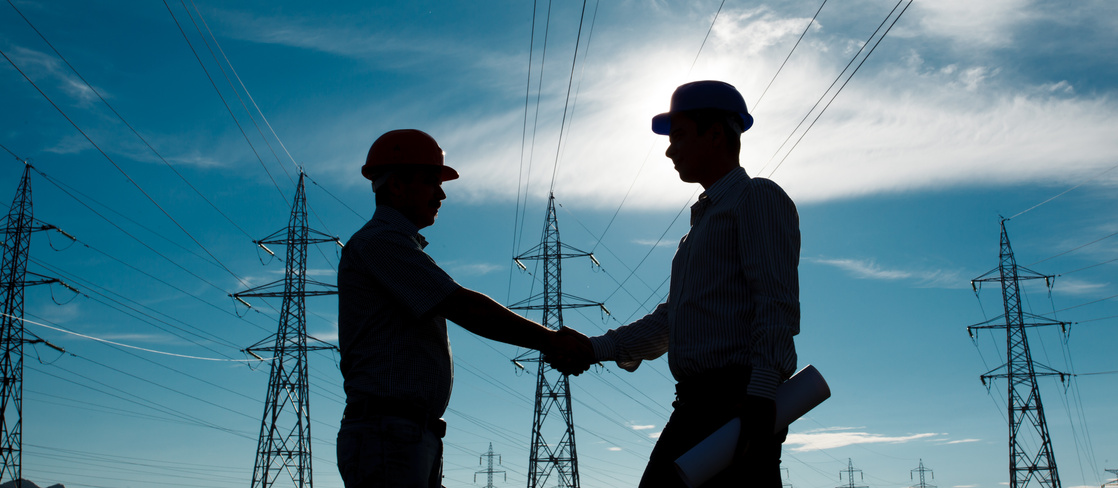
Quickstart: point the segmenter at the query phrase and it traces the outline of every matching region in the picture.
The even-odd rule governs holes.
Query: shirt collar
[[[380,220],[386,223],[392,228],[410,236],[414,236],[421,248],[425,248],[428,244],[425,238],[419,232],[419,228],[409,219],[396,209],[391,207],[382,205],[376,207],[373,217],[374,220]]]
[[[703,192],[699,199],[704,195],[711,200],[711,204],[715,204],[733,188],[742,182],[750,180],[744,169],[739,166],[731,170]]]

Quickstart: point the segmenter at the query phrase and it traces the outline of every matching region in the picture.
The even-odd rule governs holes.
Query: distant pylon
[[[782,488],[786,487],[787,488],[793,488],[793,486],[790,482],[790,478],[787,483],[784,480],[791,477],[790,476],[788,468],[784,467],[780,468],[782,475]]]
[[[920,458],[918,467],[910,471],[910,479],[915,479],[915,473],[919,473],[919,483],[910,488],[935,488],[937,486],[926,483],[925,478],[925,473],[931,473],[931,476],[934,480],[934,474],[931,469],[925,468],[922,462]]]
[[[477,474],[487,474],[487,485],[483,488],[495,488],[493,481],[493,475],[498,473],[503,474],[506,482],[507,482],[507,473],[502,470],[494,470],[493,458],[498,457],[498,464],[500,464],[500,454],[493,454],[493,447],[490,441],[488,452],[479,457],[479,465],[482,463],[481,458],[488,458],[488,469],[475,472],[474,480],[475,484],[477,480]]]
[[[285,278],[231,295],[244,303],[243,297],[283,297],[277,333],[244,350],[259,358],[258,352],[271,353],[271,369],[251,488],[271,488],[282,473],[287,473],[296,488],[312,488],[311,423],[308,392],[307,350],[333,349],[333,346],[306,336],[305,297],[336,294],[336,286],[308,279],[306,273],[306,257],[308,244],[331,242],[341,243],[339,239],[308,228],[304,176],[301,171],[288,226],[254,243],[271,253],[266,244],[287,245]],[[324,288],[319,290],[306,290],[308,284]],[[308,346],[308,338],[319,344]]]
[[[1017,265],[1003,219],[1000,223],[1000,266],[971,281],[976,292],[975,282],[1000,282],[1005,313],[1000,317],[967,328],[973,339],[975,329],[1007,329],[1007,362],[979,377],[985,385],[990,378],[1007,378],[1008,387],[1009,449],[1010,488],[1025,488],[1034,477],[1045,488],[1060,488],[1060,482],[1037,383],[1036,377],[1059,375],[1062,381],[1067,375],[1032,361],[1025,328],[1044,325],[1059,325],[1066,331],[1066,323],[1023,312],[1020,302],[1019,280],[1043,279],[1050,285],[1052,276],[1044,275]],[[1033,429],[1022,431],[1023,424],[1029,424]],[[1026,324],[1025,315],[1034,321]],[[1036,372],[1038,366],[1046,371]],[[993,373],[1003,369],[1003,373]]]
[[[0,306],[0,463],[0,484],[14,481],[17,488],[22,487],[22,408],[23,352],[26,342],[23,318],[24,312],[24,287],[34,285],[60,282],[60,280],[26,272],[30,242],[30,236],[33,231],[57,229],[53,226],[34,227],[30,175],[31,165],[25,162],[25,168],[7,217],[4,233],[3,258],[0,271],[0,298],[3,302]],[[27,274],[34,275],[42,279],[27,281]],[[39,338],[31,342],[46,342]],[[62,350],[56,346],[46,343],[51,347]]]
[[[568,377],[554,370],[544,362],[539,352],[529,352],[517,358],[516,361],[533,361],[539,363],[529,460],[527,488],[541,488],[555,486],[562,488],[580,488],[570,391]],[[541,243],[514,259],[519,267],[526,269],[521,260],[542,260],[544,272],[542,292],[512,305],[510,309],[531,310],[543,310],[542,326],[557,330],[563,325],[562,310],[567,308],[598,307],[606,312],[604,304],[561,293],[561,262],[563,258],[588,257],[597,265],[597,261],[591,254],[561,243],[555,209],[554,195],[550,194],[546,219]],[[545,428],[550,413],[557,413],[560,417],[552,429]],[[558,440],[554,442],[545,441],[545,429],[548,435],[558,434]],[[548,482],[553,473],[556,477],[552,485]]]
[[[844,470],[840,471],[840,482],[842,479],[842,474],[847,472],[848,483],[845,485],[841,485],[835,488],[867,488],[869,486],[855,485],[853,478],[855,472],[859,473],[859,479],[864,479],[862,472],[862,470],[853,468],[852,459],[848,457],[848,468]]]
[[[1101,485],[1101,488],[1105,488],[1113,486],[1118,486],[1118,469],[1105,469],[1105,471],[1110,473],[1116,475],[1116,478],[1108,481]]]

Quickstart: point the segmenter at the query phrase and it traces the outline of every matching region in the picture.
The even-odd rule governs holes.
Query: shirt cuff
[[[614,341],[604,336],[597,336],[595,337],[590,337],[589,339],[593,348],[595,361],[601,361],[613,359],[615,357],[616,345]]]
[[[753,368],[749,384],[747,388],[747,395],[756,396],[766,398],[771,400],[775,400],[777,388],[781,382],[779,374],[775,371],[765,369]]]

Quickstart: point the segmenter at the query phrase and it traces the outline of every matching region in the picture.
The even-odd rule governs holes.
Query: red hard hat
[[[374,180],[381,172],[399,167],[414,166],[435,166],[441,168],[442,181],[457,179],[460,175],[453,169],[444,165],[444,152],[430,135],[416,129],[402,129],[387,132],[378,138],[371,146],[365,163],[361,169],[361,173],[366,179]]]

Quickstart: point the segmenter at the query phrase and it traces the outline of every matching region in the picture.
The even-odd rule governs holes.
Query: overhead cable
[[[233,120],[235,124],[248,144],[262,167],[285,203],[289,203],[284,192],[279,186],[245,131],[237,119],[227,101],[216,84],[198,53],[190,41],[188,36],[167,2],[164,0],[164,4],[183,37],[211,84],[220,99]]]
[[[250,235],[206,197],[155,149],[102,95],[95,87],[84,78],[81,74],[36,27],[12,2],[8,0],[9,4],[46,44],[69,68],[101,101],[144,145],[148,147],[162,163],[170,169],[200,197],[232,225],[251,239]]]
[[[72,331],[64,328],[51,326],[46,324],[0,312],[0,316],[4,316],[13,319],[19,320],[23,322],[79,337],[117,346],[156,354],[189,359],[220,362],[255,362],[255,359],[239,359],[209,358],[173,353],[135,346],[116,342]],[[265,360],[270,360],[273,358],[262,358]]]
[[[913,0],[909,1],[885,31],[878,39],[846,79],[833,94],[827,104],[817,113],[815,117],[780,161],[769,174],[770,178],[783,163],[829,107],[885,37],[911,4]],[[898,2],[856,53],[828,88],[824,92],[813,106],[801,120],[769,160],[757,173],[761,173],[771,163],[811,114],[815,110],[830,91],[842,78],[845,73],[861,54],[881,29],[890,19],[904,0],[898,0]]]
[[[207,248],[188,231],[142,187],[110,156],[83,130],[40,88],[23,71],[4,51],[0,49],[0,54],[71,124],[74,128],[142,194],[189,238],[212,258],[227,272],[247,287],[247,283],[226,266]]]
[[[798,46],[808,32],[824,6],[828,0],[824,0],[811,19],[774,75],[757,100],[753,105],[753,110],[756,111],[759,104],[769,89],[775,81]]]

